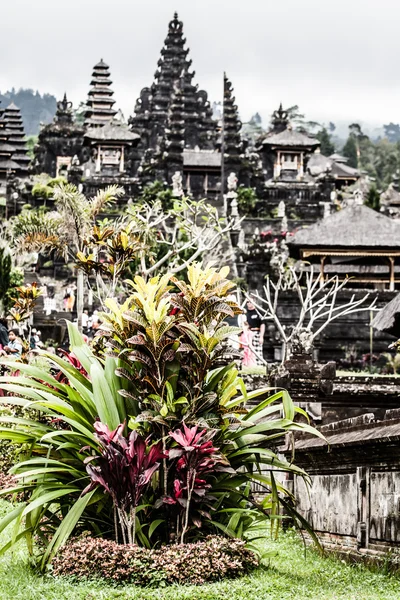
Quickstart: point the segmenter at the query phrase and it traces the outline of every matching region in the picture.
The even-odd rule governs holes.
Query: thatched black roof
[[[316,147],[320,145],[320,141],[316,138],[312,138],[307,135],[292,129],[288,128],[278,133],[273,131],[265,137],[262,143],[263,145],[267,145],[287,147]]]
[[[221,168],[221,154],[217,152],[205,151],[201,151],[191,150],[185,149],[183,153],[183,162],[184,166],[191,167],[210,167]]]
[[[103,127],[89,128],[84,137],[94,141],[104,141],[127,142],[132,142],[139,139],[139,135],[130,131],[127,125],[124,124],[117,121],[113,121],[105,124]]]
[[[363,205],[357,204],[353,201],[345,208],[328,216],[311,226],[300,229],[289,242],[294,246],[303,248],[307,247],[340,248],[376,249],[381,248],[400,249],[400,221],[394,220]]]
[[[377,330],[385,332],[398,338],[400,338],[400,292],[384,307],[380,311],[375,317],[371,325]]]

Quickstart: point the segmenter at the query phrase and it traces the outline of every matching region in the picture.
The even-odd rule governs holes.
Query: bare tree
[[[264,296],[257,293],[248,296],[264,318],[273,321],[283,343],[284,347],[282,362],[287,358],[293,341],[301,342],[306,350],[311,349],[315,340],[330,323],[339,318],[355,313],[374,310],[376,302],[376,297],[369,303],[369,292],[357,300],[354,293],[346,304],[338,304],[338,294],[348,284],[349,278],[340,281],[337,275],[323,280],[321,276],[315,277],[313,267],[306,273],[296,271],[294,267],[289,267],[288,272],[280,275],[276,284],[268,277],[263,288]],[[300,312],[298,318],[288,330],[282,323],[278,311],[280,296],[282,292],[290,289],[295,290],[298,296]]]
[[[233,229],[239,227],[235,218],[229,219],[220,216],[217,210],[204,200],[196,201],[184,197],[175,200],[173,209],[167,211],[163,210],[161,203],[134,205],[129,207],[127,216],[130,232],[144,242],[141,253],[140,274],[146,278],[167,268],[168,272],[176,274],[187,268],[192,262],[209,262],[216,259],[225,236]],[[146,249],[149,245],[149,241],[157,234],[157,242],[168,246],[166,253],[156,261],[152,261]]]

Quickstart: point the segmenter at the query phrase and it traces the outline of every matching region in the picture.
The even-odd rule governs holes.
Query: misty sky
[[[176,9],[183,22],[196,82],[209,93],[210,100],[220,100],[222,95],[222,71],[226,71],[233,84],[242,119],[246,120],[258,110],[266,122],[281,100],[286,107],[297,103],[309,119],[324,121],[355,121],[377,124],[400,121],[400,74],[397,68],[400,56],[400,37],[399,32],[400,4],[398,0],[196,0],[12,0],[3,1],[0,10],[0,88],[2,92],[12,87],[28,87],[59,96],[66,90],[74,104],[86,99],[92,67],[101,57],[110,65],[117,106],[128,117],[132,112],[141,88],[151,84],[169,21]]]

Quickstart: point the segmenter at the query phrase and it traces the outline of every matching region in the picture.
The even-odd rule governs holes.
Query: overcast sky
[[[28,87],[60,96],[66,91],[75,104],[86,98],[92,66],[102,57],[110,66],[117,105],[128,117],[142,88],[151,84],[169,21],[176,9],[183,22],[196,82],[209,93],[210,100],[220,100],[222,95],[222,71],[226,71],[233,84],[242,119],[246,120],[258,110],[266,121],[281,100],[286,107],[297,103],[307,117],[314,120],[383,123],[400,120],[400,37],[399,32],[400,0],[216,0],[12,0],[3,3],[0,10],[0,88],[2,92],[12,87]]]

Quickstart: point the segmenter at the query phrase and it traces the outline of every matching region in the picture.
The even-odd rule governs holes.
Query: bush
[[[89,537],[74,541],[63,548],[52,563],[54,576],[71,576],[79,578],[99,578],[119,583],[131,583],[142,586],[156,586],[162,583],[182,583],[199,585],[228,577],[232,578],[244,575],[257,567],[259,563],[255,554],[246,548],[243,541],[215,536],[208,536],[204,541],[190,544],[178,544],[151,550],[134,545],[122,545],[112,541]]]
[[[32,540],[42,539],[40,565],[43,570],[73,534],[76,538],[84,533],[159,549],[164,543],[192,543],[221,532],[229,538],[247,538],[251,547],[253,535],[268,518],[274,532],[282,520],[279,505],[304,527],[304,521],[288,503],[291,493],[275,479],[275,469],[304,476],[304,471],[274,453],[273,447],[290,432],[318,433],[305,423],[294,420],[305,411],[294,405],[287,392],[280,390],[267,398],[268,388],[248,392],[234,364],[225,364],[223,341],[238,330],[226,324],[225,318],[242,312],[229,296],[234,285],[226,279],[228,269],[202,268],[194,262],[188,269],[188,284],[170,275],[145,280],[135,276],[132,295],[122,306],[110,299],[105,302],[110,312],[102,314],[102,328],[98,335],[106,354],[98,354],[88,346],[74,324],[68,323],[73,361],[41,351],[40,355],[50,362],[52,373],[31,364],[7,362],[7,366],[21,372],[17,377],[0,376],[0,385],[8,395],[0,402],[24,411],[22,416],[0,417],[0,438],[30,448],[30,455],[11,469],[18,481],[14,488],[0,491],[0,495],[22,493],[25,499],[11,515],[0,521],[0,533],[13,521],[17,534],[0,551],[9,549],[24,536],[33,555]],[[252,496],[254,483],[265,491],[262,501]],[[265,397],[259,404],[245,407],[258,396]]]

